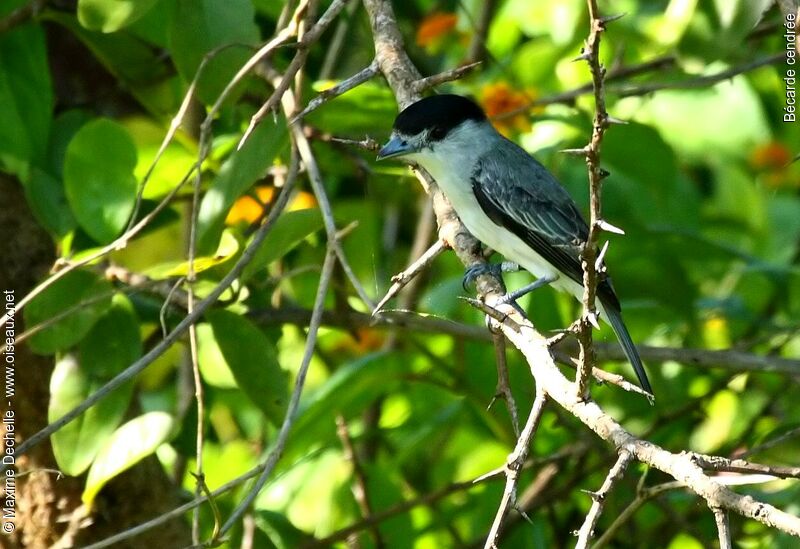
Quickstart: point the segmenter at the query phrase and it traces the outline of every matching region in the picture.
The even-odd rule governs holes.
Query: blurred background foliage
[[[602,58],[608,70],[608,111],[628,124],[611,126],[603,145],[602,164],[610,173],[602,194],[605,217],[628,234],[611,238],[608,260],[634,339],[641,345],[733,350],[800,359],[800,164],[790,162],[799,151],[800,123],[782,123],[785,95],[783,59],[709,84],[684,87],[681,83],[750,65],[785,51],[783,15],[767,0],[611,0],[600,3],[603,14],[626,13],[604,36]],[[17,178],[38,221],[50,234],[63,260],[77,259],[110,242],[128,226],[141,182],[205,55],[225,45],[206,65],[185,122],[143,188],[140,218],[179,183],[196,160],[201,117],[242,63],[273,34],[286,2],[275,0],[52,0],[32,20],[0,34],[0,169]],[[356,534],[362,547],[471,547],[485,536],[499,501],[501,482],[459,485],[503,464],[516,439],[503,403],[488,407],[495,393],[496,373],[491,342],[429,331],[387,330],[347,321],[347,311],[370,313],[338,269],[327,305],[333,313],[321,330],[298,417],[277,470],[254,504],[254,547],[290,547],[331,535],[364,517],[352,487],[359,483],[337,419],[344,424],[362,473],[371,514],[420,498],[425,501]],[[584,0],[496,0],[484,43],[477,31],[484,4],[481,0],[404,0],[394,5],[410,57],[426,76],[443,71],[476,57],[484,62],[465,78],[438,89],[476,97],[503,132],[534,154],[561,180],[584,209],[588,204],[585,162],[558,150],[582,147],[589,140],[594,104],[590,93],[555,102],[553,97],[588,84],[586,64],[575,62],[589,27]],[[204,472],[212,490],[255,466],[272,447],[298,367],[325,249],[325,234],[315,198],[303,175],[299,190],[243,276],[198,326],[199,366],[205,390]],[[33,351],[55,357],[47,414],[54,421],[148,350],[186,314],[177,301],[164,310],[163,282],[185,275],[192,190],[188,184],[142,233],[102,261],[63,278],[25,308],[27,329],[46,323],[27,340]],[[306,119],[339,227],[358,222],[342,243],[359,280],[376,301],[385,293],[392,275],[407,265],[426,196],[409,171],[329,137],[386,139],[398,107],[383,79],[376,78],[320,107]],[[674,360],[648,363],[657,406],[609,386],[594,386],[593,397],[629,429],[672,451],[691,450],[737,456],[799,426],[797,375],[683,364],[677,352]],[[103,507],[103,484],[154,450],[170,477],[188,493],[194,491],[196,416],[187,341],[182,341],[128,384],[51,438],[59,468],[69,475],[86,475],[84,502]],[[266,118],[240,151],[235,148],[243,130],[272,88],[253,75],[244,80],[214,119],[212,148],[202,167],[202,193],[198,217],[198,295],[206,295],[239,257],[286,176],[291,147],[283,115]],[[503,547],[568,546],[592,501],[582,490],[597,490],[615,453],[569,416],[551,406],[545,415],[521,484],[529,522],[512,515]],[[713,517],[697,497],[674,490],[644,505],[612,542],[614,547],[703,547],[716,537]],[[302,101],[369,65],[374,53],[368,18],[355,1],[311,50],[303,70]],[[484,319],[458,299],[463,269],[452,253],[439,256],[405,304],[418,314],[481,327]],[[578,302],[545,288],[522,300],[537,326],[544,331],[566,327],[579,313]],[[669,479],[635,467],[613,493],[599,526],[601,533],[633,498],[642,474],[647,486]],[[760,524],[732,516],[738,547],[791,547],[792,542]],[[774,481],[738,489],[798,514],[800,491],[795,481]],[[532,402],[531,376],[518,353],[508,351],[511,386],[524,415]],[[797,465],[800,443],[796,437],[750,457],[771,463]],[[244,495],[241,486],[216,499],[224,517]],[[148,278],[138,286],[107,276],[107,266]],[[271,61],[280,72],[296,50],[280,47]],[[203,537],[211,535],[212,515],[202,508]],[[22,0],[5,0],[0,17],[27,3]],[[226,546],[239,547],[244,530],[238,525]],[[527,274],[506,277],[511,288],[525,283]],[[627,363],[602,366],[631,376]],[[606,328],[596,338],[614,342]]]

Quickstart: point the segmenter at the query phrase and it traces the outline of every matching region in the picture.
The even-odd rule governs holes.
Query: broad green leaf
[[[274,125],[266,121],[257,127],[241,149],[234,152],[224,163],[219,173],[202,199],[198,216],[198,250],[202,253],[210,253],[216,245],[223,228],[228,211],[237,199],[257,180],[263,177],[286,142],[287,135],[285,124]]]
[[[137,159],[135,145],[124,127],[110,119],[98,119],[84,125],[77,133],[67,148],[64,169],[64,176],[67,199],[80,226],[93,238],[100,243],[110,242],[121,232],[128,220],[135,202],[137,183],[133,173]]]
[[[36,353],[49,354],[71,347],[82,339],[89,331],[95,323],[111,306],[112,289],[110,283],[88,271],[76,270],[64,276],[32,300],[23,311],[26,326],[29,330],[45,322],[51,323],[34,334],[30,340],[31,347]]]
[[[306,542],[310,542],[310,535],[296,527],[285,515],[273,511],[265,510],[257,510],[253,512],[257,529],[267,537],[269,542],[277,549],[289,549],[302,546]]]
[[[108,33],[116,31],[134,22],[146,14],[158,0],[78,0],[78,19],[81,24],[88,29]]]
[[[128,383],[112,392],[77,418],[53,434],[51,438],[53,453],[60,470],[71,476],[77,476],[84,472],[92,462],[100,449],[106,442],[122,420],[131,400],[134,384]],[[50,380],[50,398],[48,406],[48,421],[53,422],[74,408],[99,389],[107,380],[90,375],[91,364],[79,364],[74,355],[68,354],[63,356],[57,361]]]
[[[213,334],[225,360],[239,387],[264,413],[268,419],[277,425],[283,421],[288,399],[288,387],[287,374],[279,364],[274,343],[260,330],[248,320],[240,315],[226,310],[216,310],[206,314],[213,330]]]
[[[26,181],[29,164],[43,159],[52,117],[54,103],[50,69],[48,65],[44,32],[40,26],[24,25],[7,32],[0,33],[0,107],[0,168],[16,174]]]
[[[207,63],[198,85],[198,94],[202,101],[208,104],[213,103],[225,86],[244,63],[252,55],[252,49],[245,47],[257,44],[259,40],[259,33],[254,21],[254,9],[251,0],[227,0],[223,2],[216,0],[178,0],[170,31],[170,41],[172,58],[179,73],[185,81],[191,82],[204,56],[211,51],[224,46],[234,46],[222,49]]]
[[[79,343],[79,352],[80,362],[84,370],[97,377],[109,379],[119,373],[141,356],[142,350],[142,345],[139,332],[139,324],[132,305],[127,297],[121,294],[116,294],[112,300],[112,305],[106,314],[97,321],[84,339]]]
[[[38,220],[47,230],[58,238],[62,238],[75,228],[76,221],[67,202],[63,182],[35,166],[30,169],[29,179],[26,183],[25,188],[26,199],[32,211]]]
[[[309,236],[323,227],[323,221],[318,209],[307,209],[283,213],[278,219],[258,249],[253,259],[245,269],[243,275],[243,279],[248,279],[254,273],[287,254]]]
[[[63,238],[76,227],[76,221],[67,201],[63,181],[63,167],[67,146],[81,126],[91,119],[91,115],[86,111],[78,110],[69,110],[59,115],[53,122],[49,137],[45,161],[40,165],[34,166],[30,171],[29,180],[24,182],[27,201],[38,221],[58,238]]]
[[[126,423],[116,430],[106,442],[94,461],[89,471],[84,491],[82,495],[82,501],[90,507],[100,489],[111,479],[132,466],[155,451],[159,446],[168,440],[175,426],[175,420],[170,414],[156,411],[144,414]]]
[[[174,188],[186,175],[197,160],[196,151],[192,149],[193,143],[176,139],[171,142],[162,153],[159,161],[152,170],[143,191],[143,199],[157,199],[162,197]],[[166,125],[142,116],[128,118],[124,122],[136,145],[138,153],[138,161],[134,174],[140,183],[151,169],[153,161],[160,148],[167,129]]]

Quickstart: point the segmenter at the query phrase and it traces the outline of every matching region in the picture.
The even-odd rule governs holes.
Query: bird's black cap
[[[394,130],[405,135],[416,135],[427,129],[431,130],[433,138],[441,139],[451,130],[467,120],[481,121],[485,120],[486,116],[481,107],[468,98],[452,94],[442,94],[424,98],[412,104],[399,113],[394,123]]]

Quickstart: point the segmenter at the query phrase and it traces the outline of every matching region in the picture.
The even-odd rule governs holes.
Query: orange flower
[[[798,187],[800,183],[797,176],[798,170],[796,164],[792,164],[793,157],[791,151],[783,143],[772,141],[754,148],[749,159],[750,166],[758,173],[758,178],[764,185],[775,188],[782,187]]]
[[[753,151],[750,158],[750,163],[752,167],[758,170],[781,170],[789,163],[792,158],[791,153],[787,147],[779,142],[773,141],[756,147]]]
[[[533,94],[515,90],[507,82],[498,82],[484,87],[481,93],[480,101],[486,113],[498,130],[505,135],[515,132],[523,132],[529,130],[531,125],[526,107],[533,98]],[[521,111],[513,115],[502,116],[515,111]]]
[[[259,219],[263,212],[262,204],[268,204],[272,198],[275,190],[273,186],[267,185],[262,185],[255,188],[255,194],[258,198],[258,201],[249,195],[245,195],[236,200],[229,212],[225,221],[226,225],[235,225],[241,222],[248,224],[253,223]],[[310,193],[304,192],[299,192],[288,205],[287,210],[289,211],[312,208],[317,206],[315,198]]]
[[[442,38],[448,34],[455,28],[458,18],[455,13],[440,12],[436,12],[424,18],[418,29],[416,36],[416,42],[419,46],[426,47],[432,46],[438,43]]]

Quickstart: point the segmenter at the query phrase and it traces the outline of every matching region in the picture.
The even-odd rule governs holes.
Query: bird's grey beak
[[[400,138],[397,136],[392,136],[388,142],[381,148],[376,159],[381,160],[396,157],[415,152],[414,147],[405,140]]]

